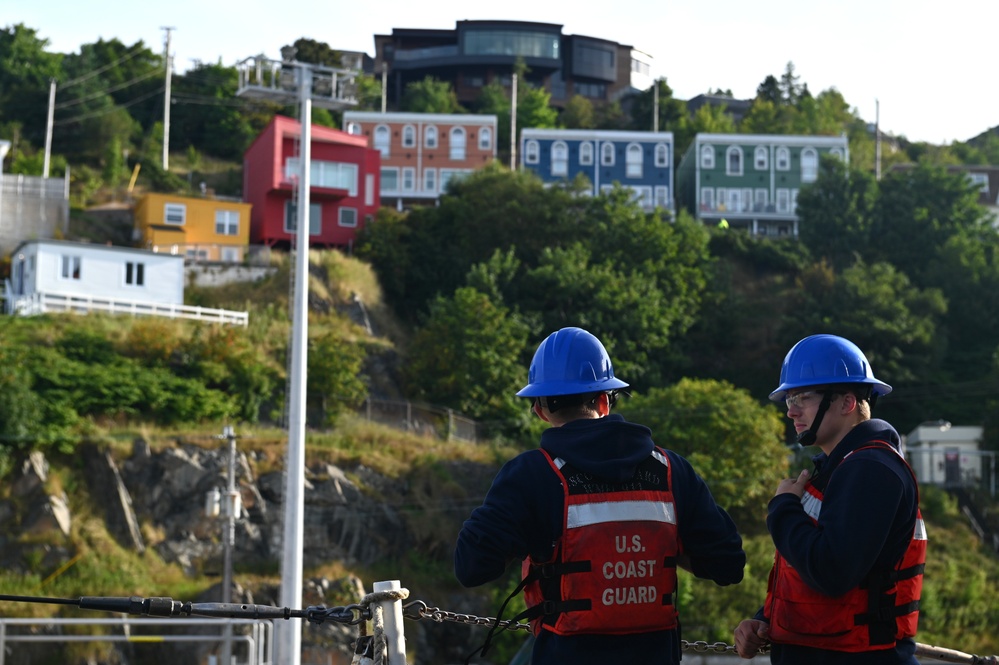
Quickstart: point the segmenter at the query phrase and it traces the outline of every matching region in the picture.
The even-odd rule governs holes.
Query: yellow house
[[[158,193],[147,193],[140,198],[134,209],[135,235],[143,247],[158,252],[183,255],[189,259],[206,261],[241,262],[246,255],[249,243],[251,204],[233,200],[189,197]]]

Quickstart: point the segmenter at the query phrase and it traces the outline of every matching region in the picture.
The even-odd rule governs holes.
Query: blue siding
[[[574,179],[581,174],[591,182],[591,194],[596,194],[615,183],[636,189],[647,197],[647,208],[657,204],[670,210],[674,210],[673,138],[671,133],[597,131],[573,130],[544,130],[526,129],[522,132],[520,150],[520,167],[538,175],[543,182],[552,183]],[[629,175],[629,153],[634,161],[635,173]],[[660,151],[662,165],[656,166],[657,151]],[[612,155],[612,163],[608,164],[603,158]],[[554,158],[564,153],[564,160]],[[588,149],[590,160],[584,159]],[[640,160],[634,159],[640,153]]]

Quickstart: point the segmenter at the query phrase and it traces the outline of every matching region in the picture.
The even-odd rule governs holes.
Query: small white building
[[[20,244],[11,256],[10,276],[4,287],[5,313],[19,315],[30,315],[53,311],[69,311],[81,313],[96,311],[125,314],[166,316],[173,318],[186,318],[247,325],[247,312],[184,306],[185,263],[184,256],[133,248],[55,240],[30,240]]]
[[[907,435],[905,445],[906,455],[920,484],[948,487],[979,486],[983,479],[990,480],[994,452],[980,450],[983,428],[978,426],[953,426],[945,421],[922,423]]]

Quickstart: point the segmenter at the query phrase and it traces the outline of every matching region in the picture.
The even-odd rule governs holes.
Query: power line
[[[164,86],[159,87],[159,88],[127,102],[119,104],[115,104],[108,108],[61,120],[53,123],[56,126],[61,126],[78,122],[84,120],[109,114],[121,109],[126,108],[164,92]]]
[[[56,110],[73,106],[98,98],[125,88],[154,76],[159,75],[159,71],[153,70],[134,78],[129,81],[112,86],[106,89],[95,92],[89,95],[53,106]]]
[[[137,45],[131,53],[127,54],[118,60],[103,66],[89,73],[77,78],[61,84],[60,88],[64,88],[81,83],[133,58],[140,53],[140,47]]]

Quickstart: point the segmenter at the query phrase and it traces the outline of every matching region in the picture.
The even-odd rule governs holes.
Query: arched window
[[[844,151],[839,147],[830,149],[829,154],[838,159],[842,161],[844,160]]]
[[[387,125],[379,125],[374,129],[373,147],[381,152],[382,157],[388,157],[390,154],[390,131]]]
[[[579,161],[580,165],[593,165],[593,144],[587,141],[581,143],[579,147]]]
[[[562,141],[555,141],[551,147],[551,176],[566,176],[568,172],[568,149],[566,143]]]
[[[730,146],[727,151],[726,156],[726,174],[739,176],[743,175],[743,153],[741,148],[737,146]]]
[[[491,129],[487,127],[482,127],[480,130],[478,140],[478,146],[480,150],[491,150],[492,146]]]
[[[406,125],[403,129],[402,134],[402,147],[407,148],[412,148],[416,146],[416,131],[414,126],[410,125]]]
[[[430,125],[425,128],[424,137],[425,148],[436,149],[438,146],[438,131],[436,126]]]
[[[613,166],[615,162],[615,155],[614,146],[611,142],[606,142],[601,145],[601,165],[608,166]]]
[[[665,143],[660,143],[655,146],[655,167],[665,167],[669,166],[669,148]]]
[[[628,144],[626,151],[626,177],[639,178],[642,176],[643,168],[643,152],[641,146],[636,143]]]
[[[785,171],[790,170],[790,154],[788,148],[784,147],[779,147],[776,152],[776,166],[777,170]]]
[[[466,134],[464,128],[460,127],[453,127],[450,132],[450,159],[455,160],[466,160]]]
[[[766,170],[768,167],[768,151],[766,147],[762,146],[756,146],[754,153],[754,165],[756,170]]]
[[[817,151],[812,148],[804,148],[801,153],[801,178],[802,182],[813,182],[817,180],[819,163]]]
[[[354,135],[361,135],[361,128],[359,123],[354,122],[350,122],[347,126],[347,133]]]
[[[530,164],[537,164],[539,160],[539,143],[535,140],[532,139],[525,142],[525,147],[524,151],[525,155],[525,163]]]
[[[706,169],[713,169],[715,165],[714,147],[710,145],[704,145],[700,151],[700,156],[701,168]]]

